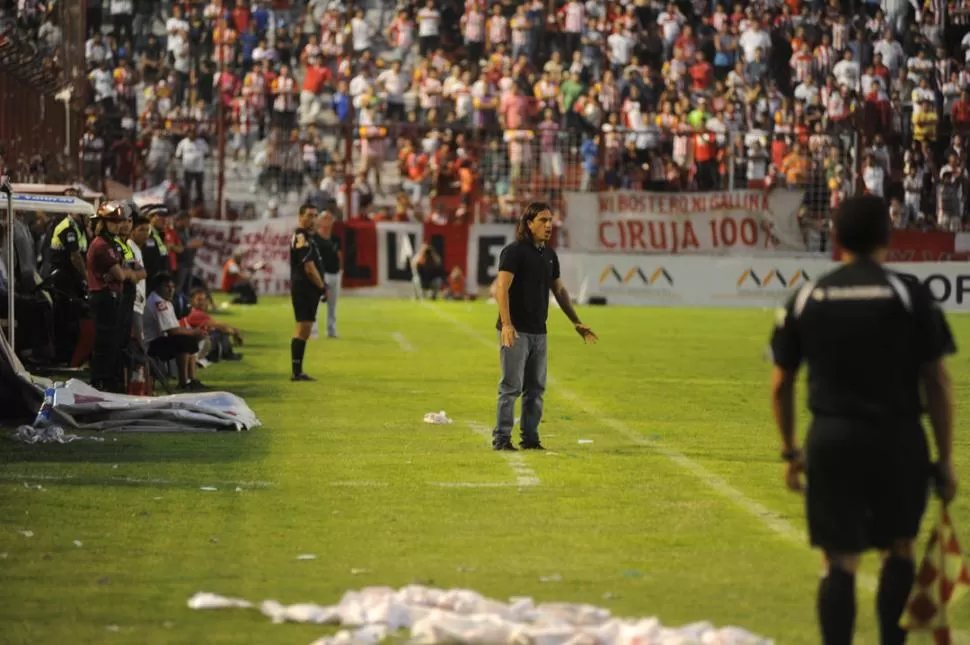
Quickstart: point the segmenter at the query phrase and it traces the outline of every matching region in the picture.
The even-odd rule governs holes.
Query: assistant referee
[[[500,256],[496,295],[499,312],[497,327],[500,333],[500,353],[501,377],[498,394],[496,426],[493,431],[492,448],[498,451],[516,451],[511,439],[514,422],[515,402],[521,394],[522,400],[520,419],[521,449],[542,450],[538,429],[542,414],[547,370],[547,322],[550,291],[585,343],[595,343],[598,337],[589,327],[582,323],[573,308],[567,291],[560,276],[559,260],[555,250],[548,246],[552,232],[552,213],[549,205],[542,202],[532,202],[525,209],[516,227],[516,240],[503,249]]]
[[[806,507],[811,544],[824,552],[826,572],[817,589],[817,612],[825,645],[851,644],[856,614],[855,579],[862,552],[877,548],[884,555],[877,597],[877,610],[882,644],[904,644],[906,635],[898,624],[915,579],[914,544],[927,503],[931,475],[935,473],[938,491],[945,504],[955,497],[957,484],[952,457],[953,396],[943,356],[956,352],[949,326],[927,287],[882,267],[892,230],[887,205],[880,197],[868,196],[846,199],[834,215],[834,235],[844,250],[845,265],[800,288],[777,315],[771,345],[775,364],[772,389],[774,414],[782,439],[787,486],[801,491],[803,471],[807,479]],[[804,459],[795,438],[794,383],[800,364],[807,363],[809,403],[812,416]],[[928,445],[920,420],[923,409],[922,388],[935,439],[939,461],[931,467]]]
[[[303,363],[307,340],[310,338],[313,324],[316,320],[317,310],[321,300],[326,294],[326,286],[322,276],[321,256],[315,240],[316,236],[315,226],[318,212],[314,206],[307,204],[302,206],[299,213],[298,226],[293,236],[290,250],[291,272],[291,298],[297,327],[291,342],[292,381],[310,381],[315,380],[303,372]]]

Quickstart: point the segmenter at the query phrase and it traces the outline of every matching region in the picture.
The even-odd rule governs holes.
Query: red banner
[[[955,251],[956,234],[948,232],[937,231],[897,230],[892,235],[887,261],[900,263],[913,262],[936,262],[965,261],[970,260],[970,253]],[[841,248],[835,243],[833,249],[833,259],[841,260]]]
[[[441,253],[445,270],[449,272],[457,265],[462,271],[467,275],[468,242],[468,225],[440,225],[429,223],[424,223],[424,241]]]
[[[351,220],[346,222],[336,222],[334,226],[334,233],[340,240],[343,257],[343,269],[342,286],[350,288],[377,286],[379,281],[378,268],[377,237],[376,223],[368,220]]]

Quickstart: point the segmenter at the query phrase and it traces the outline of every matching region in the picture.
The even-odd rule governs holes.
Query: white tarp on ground
[[[541,645],[771,645],[773,641],[736,627],[717,628],[706,621],[676,628],[664,627],[657,618],[629,619],[614,618],[609,610],[587,604],[553,603],[536,604],[531,597],[513,597],[506,603],[487,598],[474,591],[462,589],[445,590],[413,585],[396,590],[388,587],[373,587],[347,592],[338,605],[324,606],[309,603],[284,606],[274,600],[266,600],[258,605],[242,599],[224,597],[210,593],[198,593],[188,600],[191,609],[256,608],[276,623],[291,622],[341,626],[351,628],[317,640],[313,645],[376,645],[401,630],[410,632],[409,642],[425,645],[460,643],[471,645],[515,645],[521,643]]]
[[[156,397],[143,397],[105,393],[73,378],[65,384],[59,383],[53,388],[53,410],[56,420],[78,430],[162,432],[196,432],[225,430],[234,431],[248,430],[259,426],[260,422],[242,398],[226,392],[199,392]]]

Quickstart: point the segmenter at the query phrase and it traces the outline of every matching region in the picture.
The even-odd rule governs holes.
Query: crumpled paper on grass
[[[448,418],[444,410],[435,413],[431,412],[424,414],[424,422],[430,424],[452,424],[454,420]]]
[[[21,425],[14,432],[12,436],[15,440],[29,444],[50,444],[54,443],[65,444],[77,441],[84,440],[100,442],[105,440],[101,437],[86,437],[75,434],[66,433],[60,426],[56,426],[36,427],[28,425]]]
[[[445,590],[417,585],[410,585],[397,590],[387,587],[369,587],[346,593],[337,605],[298,604],[286,606],[274,600],[262,601],[259,610],[275,623],[293,622],[342,626],[347,629],[315,641],[312,645],[375,645],[402,630],[409,632],[411,642],[417,645],[435,645],[458,642],[470,645],[709,645],[772,645],[773,641],[736,627],[718,628],[705,621],[676,628],[664,627],[656,617],[629,619],[612,617],[610,610],[587,604],[561,603],[535,603],[531,597],[512,597],[507,603],[485,597],[475,591],[464,589]],[[252,607],[247,601],[201,592],[189,599],[189,608]]]

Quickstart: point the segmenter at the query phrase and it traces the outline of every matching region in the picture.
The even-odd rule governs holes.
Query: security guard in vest
[[[291,297],[296,323],[296,330],[291,341],[292,381],[310,381],[315,380],[303,372],[303,361],[307,341],[310,337],[321,299],[325,299],[327,290],[323,277],[323,270],[321,256],[316,244],[316,230],[317,209],[312,205],[306,204],[301,207],[298,218],[299,226],[294,233],[291,243],[290,255],[291,267]]]
[[[845,265],[801,287],[777,314],[771,345],[775,365],[772,384],[773,412],[781,435],[787,487],[801,492],[805,475],[806,510],[811,544],[823,552],[825,572],[817,589],[817,611],[824,645],[849,645],[853,639],[856,614],[856,574],[864,551],[881,550],[883,558],[876,603],[882,645],[903,645],[907,636],[898,624],[915,580],[914,544],[927,503],[932,473],[944,505],[955,497],[957,485],[953,459],[953,396],[944,357],[957,351],[948,325],[927,286],[883,267],[892,229],[887,205],[881,197],[864,196],[846,199],[833,217],[834,233],[845,253]],[[800,364],[807,364],[809,405],[812,417],[803,458],[795,433],[794,385]],[[924,407],[929,416],[939,461],[931,467],[927,438],[920,420]]]
[[[98,211],[94,239],[88,249],[86,267],[90,304],[95,325],[95,338],[91,361],[91,384],[99,390],[111,392],[123,392],[122,385],[118,379],[119,359],[119,304],[124,284],[132,276],[123,264],[123,257],[116,243],[116,237],[124,216],[122,206],[117,202],[108,202],[100,207]]]
[[[50,279],[54,312],[54,333],[56,349],[56,357],[59,362],[68,362],[73,354],[79,334],[80,319],[84,316],[83,301],[87,291],[85,257],[89,246],[83,214],[68,214],[51,227],[46,243],[48,247],[42,273],[44,279]]]
[[[170,266],[169,262],[168,249],[164,241],[164,236],[169,214],[167,207],[160,205],[152,205],[142,208],[142,216],[148,218],[151,224],[148,239],[142,250],[143,254],[144,266],[149,284],[153,284],[154,277],[162,272],[169,272]]]
[[[138,206],[132,202],[123,202],[118,207],[123,217],[113,241],[115,247],[122,259],[122,266],[127,272],[127,276],[122,285],[122,290],[118,302],[118,352],[119,362],[116,371],[118,382],[124,385],[123,392],[127,392],[128,376],[131,372],[131,362],[128,350],[130,343],[138,281],[146,279],[146,271],[137,261],[127,241],[132,228],[132,219],[138,212]]]

